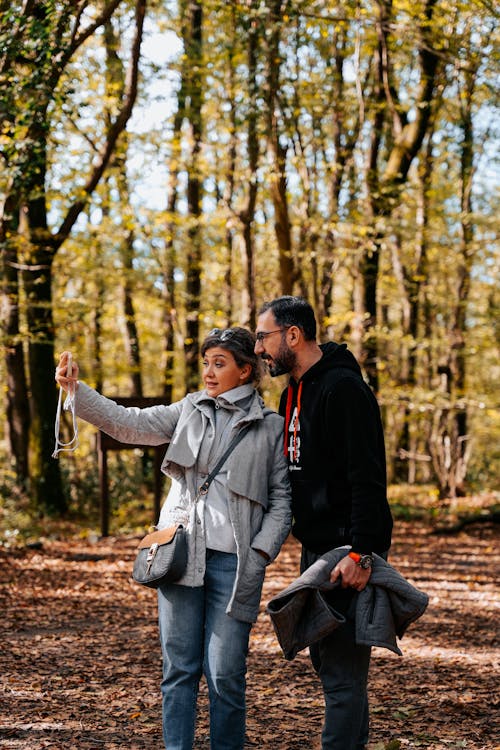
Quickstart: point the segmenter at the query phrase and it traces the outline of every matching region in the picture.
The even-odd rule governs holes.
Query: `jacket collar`
[[[221,395],[218,399],[232,405],[238,400],[250,396],[253,392],[253,398],[247,413],[242,418],[239,423],[244,424],[249,422],[263,419],[268,410],[259,394],[255,388],[249,384],[238,387]],[[208,395],[204,389],[186,396],[198,410],[210,418],[213,414],[213,406],[217,400]]]

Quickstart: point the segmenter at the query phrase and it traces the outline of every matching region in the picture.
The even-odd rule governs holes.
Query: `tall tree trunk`
[[[37,507],[44,508],[50,513],[63,514],[67,508],[58,462],[51,457],[54,447],[54,424],[57,402],[57,394],[54,386],[55,336],[52,309],[52,266],[55,254],[47,224],[45,195],[29,200],[27,207],[30,248],[29,262],[23,271],[23,278],[27,308],[26,315],[30,336],[28,345],[31,400],[30,401],[33,437],[31,444],[32,468],[32,491]],[[41,133],[38,138],[39,151],[38,164],[41,186],[45,181],[45,161],[40,152],[45,143]]]
[[[393,82],[388,40],[391,26],[392,0],[378,0],[379,14],[377,20],[378,43],[377,58],[377,78],[375,89],[372,139],[367,172],[368,199],[373,221],[373,242],[364,254],[360,266],[364,282],[364,316],[367,329],[363,359],[368,379],[374,390],[378,390],[378,344],[374,327],[377,320],[377,291],[380,253],[384,240],[384,221],[392,212],[397,205],[402,185],[406,182],[410,165],[420,149],[428,128],[431,113],[438,66],[438,57],[434,51],[430,28],[436,0],[425,0],[424,9],[419,25],[420,41],[418,52],[420,78],[419,89],[415,98],[415,117],[410,121],[398,100]],[[380,149],[384,132],[388,135],[386,147],[391,147],[383,170],[379,168]],[[387,130],[385,119],[386,110],[390,117]],[[387,108],[381,105],[385,101]]]
[[[140,344],[133,299],[134,251],[134,230],[126,231],[126,236],[120,241],[119,248],[123,271],[123,300],[125,323],[125,347],[127,354],[131,383],[131,396],[142,396],[143,391],[141,371]],[[117,52],[120,42],[119,36],[115,33],[111,19],[105,24],[104,35],[106,51],[106,84],[110,100],[117,93],[121,99],[126,86],[124,66]],[[131,225],[133,221],[133,214],[130,204],[130,193],[127,175],[128,137],[126,130],[121,136],[116,146],[113,162],[115,169],[118,192],[122,206],[123,220],[123,225]],[[108,130],[113,120],[108,112]]]
[[[0,237],[2,269],[1,284],[1,325],[3,338],[5,343],[6,393],[6,407],[7,429],[11,455],[13,459],[17,483],[20,488],[26,489],[29,477],[29,443],[30,413],[23,347],[20,332],[20,322],[19,265],[16,244],[11,238],[16,238],[18,230],[17,213],[15,207],[7,204],[2,212],[4,218],[0,223]]]
[[[329,319],[334,293],[334,271],[336,263],[337,237],[337,228],[340,218],[339,214],[340,196],[347,172],[352,163],[354,149],[358,140],[363,121],[363,110],[361,106],[350,130],[347,125],[345,94],[345,75],[344,71],[347,53],[347,43],[352,30],[346,22],[334,27],[333,33],[334,55],[330,63],[333,79],[332,98],[330,103],[334,152],[334,159],[329,171],[329,200],[330,204],[329,222],[334,228],[327,230],[325,260],[322,270],[320,290],[317,294],[319,304],[317,310],[319,320]],[[356,88],[363,89],[363,82],[358,79]],[[328,162],[325,156],[324,162]]]
[[[235,176],[237,153],[238,125],[236,94],[237,87],[236,82],[236,48],[239,35],[238,14],[236,4],[230,3],[231,23],[231,33],[226,45],[227,53],[228,76],[227,91],[227,105],[229,109],[229,126],[230,138],[228,148],[227,166],[224,177],[225,185],[223,192],[217,184],[218,203],[222,202],[225,208],[232,214],[234,210],[233,204],[235,192]],[[225,265],[224,282],[225,309],[227,326],[231,325],[233,318],[233,251],[236,231],[233,222],[227,220],[225,230],[226,261]],[[241,321],[244,322],[244,315],[241,313]],[[242,311],[245,306],[241,305]]]
[[[163,266],[163,282],[162,287],[163,315],[163,335],[164,345],[162,370],[163,374],[162,393],[168,403],[173,401],[174,366],[173,368],[175,345],[176,309],[174,272],[175,262],[175,254],[173,242],[167,241],[165,249],[165,256]]]
[[[440,461],[438,475],[441,481],[440,489],[442,497],[452,497],[465,494],[465,481],[470,451],[469,435],[467,433],[467,411],[463,404],[466,382],[466,358],[465,354],[466,314],[471,282],[471,273],[474,254],[474,230],[472,210],[472,192],[474,165],[473,99],[475,91],[477,72],[477,60],[472,57],[464,68],[463,81],[459,81],[460,123],[462,138],[460,153],[461,178],[460,183],[461,192],[460,255],[457,266],[457,296],[450,323],[450,348],[444,369],[448,377],[448,390],[450,409],[444,410],[440,425],[441,431],[434,435],[433,448],[433,457],[436,463],[446,448],[446,462]]]
[[[162,272],[162,289],[161,294],[163,305],[163,332],[164,346],[162,366],[163,378],[162,393],[170,404],[173,399],[175,332],[177,321],[175,283],[174,273],[176,262],[175,237],[177,221],[178,177],[181,139],[180,135],[184,113],[185,104],[184,99],[184,90],[182,86],[178,96],[178,106],[174,121],[169,179],[167,191],[167,203],[164,234],[165,238],[163,258],[161,262]]]
[[[267,102],[267,137],[273,166],[270,181],[270,189],[274,210],[274,224],[278,247],[281,290],[282,294],[292,294],[294,285],[297,276],[294,266],[291,229],[288,204],[286,171],[287,153],[287,147],[282,144],[279,123],[278,110],[279,106],[278,97],[280,86],[280,67],[281,55],[280,50],[281,30],[283,23],[283,16],[288,0],[272,0],[269,5],[269,27],[266,31],[268,39]]]
[[[186,112],[191,132],[187,182],[188,234],[186,282],[186,333],[184,341],[184,349],[186,369],[186,392],[195,391],[199,386],[199,323],[201,296],[202,243],[200,222],[201,212],[202,178],[200,163],[200,155],[202,136],[203,70],[202,4],[197,0],[191,0],[185,9],[186,15],[184,46],[186,57],[189,62],[189,70],[185,70],[186,99],[189,103]]]
[[[402,309],[402,340],[409,343],[402,345],[401,360],[401,369],[398,381],[399,386],[406,394],[412,391],[417,384],[418,368],[418,353],[421,349],[420,343],[423,338],[422,327],[423,304],[428,281],[428,244],[429,198],[434,163],[433,148],[433,128],[431,127],[425,148],[422,152],[419,164],[419,191],[416,218],[417,236],[415,246],[415,256],[410,266],[406,269],[403,264],[399,245],[392,244],[392,261],[393,270],[398,286]],[[390,474],[397,480],[406,480],[411,484],[415,482],[417,471],[416,456],[422,456],[424,445],[418,445],[419,437],[417,426],[411,424],[414,416],[406,398],[401,408],[401,431],[398,442],[398,447]]]
[[[123,298],[126,336],[125,342],[130,373],[132,396],[143,396],[143,391],[141,368],[140,343],[133,297],[134,286],[133,282],[134,272],[133,260],[135,256],[133,244],[135,234],[131,231],[121,245],[120,250],[124,275],[123,290]]]
[[[92,339],[92,370],[95,388],[99,392],[103,392],[104,380],[104,369],[103,365],[101,344],[102,340],[102,319],[106,296],[106,289],[101,261],[103,254],[103,250],[96,232],[93,238],[92,247],[93,261],[92,265],[93,271],[93,283],[94,289]]]
[[[246,31],[247,39],[247,55],[249,98],[247,133],[248,163],[248,188],[246,204],[239,214],[239,218],[243,225],[243,236],[245,252],[247,285],[249,301],[249,314],[247,323],[251,329],[255,329],[257,316],[256,307],[254,230],[255,212],[258,185],[257,172],[259,160],[259,143],[257,130],[258,112],[257,54],[259,37],[259,27],[251,15]]]
[[[454,432],[456,436],[456,447],[455,474],[456,492],[461,495],[465,494],[465,481],[469,456],[469,437],[467,433],[468,420],[466,407],[459,404],[464,398],[466,387],[466,343],[465,339],[467,311],[471,282],[471,273],[474,254],[474,228],[472,214],[472,193],[474,149],[472,102],[475,85],[475,72],[469,68],[465,73],[465,95],[461,97],[461,124],[463,136],[461,151],[461,258],[458,281],[457,300],[453,323],[453,364],[457,401],[454,417]]]

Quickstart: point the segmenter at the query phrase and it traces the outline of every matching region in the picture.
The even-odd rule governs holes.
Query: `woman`
[[[189,750],[193,747],[198,689],[201,675],[205,674],[209,689],[211,750],[242,750],[245,739],[245,679],[250,627],[257,617],[266,565],[275,558],[289,531],[291,519],[288,473],[282,447],[283,419],[264,405],[254,386],[259,380],[259,361],[254,352],[254,338],[246,329],[236,327],[224,330],[213,329],[202,344],[204,389],[168,406],[155,406],[143,409],[121,407],[78,380],[78,364],[73,361],[72,377],[67,377],[68,352],[62,353],[56,372],[56,380],[63,389],[76,388],[75,401],[76,414],[121,442],[153,445],[170,443],[161,468],[173,481],[160,515],[158,529],[182,521],[188,528],[188,566],[180,581],[158,588],[159,629],[163,658],[163,736],[167,750]],[[246,425],[251,425],[211,484],[207,495],[196,498],[196,491],[228,446],[233,436]]]

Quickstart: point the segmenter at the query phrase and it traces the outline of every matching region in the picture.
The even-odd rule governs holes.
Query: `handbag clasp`
[[[146,572],[146,575],[150,574],[149,573],[154,560],[154,558],[158,549],[159,545],[158,543],[153,543],[150,548],[149,547],[148,554],[146,560],[147,564],[148,564]]]

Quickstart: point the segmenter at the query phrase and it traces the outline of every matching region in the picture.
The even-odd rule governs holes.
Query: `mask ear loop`
[[[62,400],[62,387],[59,391],[58,403],[56,412],[55,425],[55,448],[52,457],[57,459],[60,452],[72,452],[76,450],[79,445],[79,441],[78,428],[75,411],[75,392],[76,388],[75,384],[71,383],[68,388],[68,392],[63,405]],[[66,443],[59,441],[61,413],[63,408],[66,411],[70,411],[72,416],[72,421],[73,437]],[[72,376],[72,365],[71,356],[69,354],[66,374],[67,378]]]

